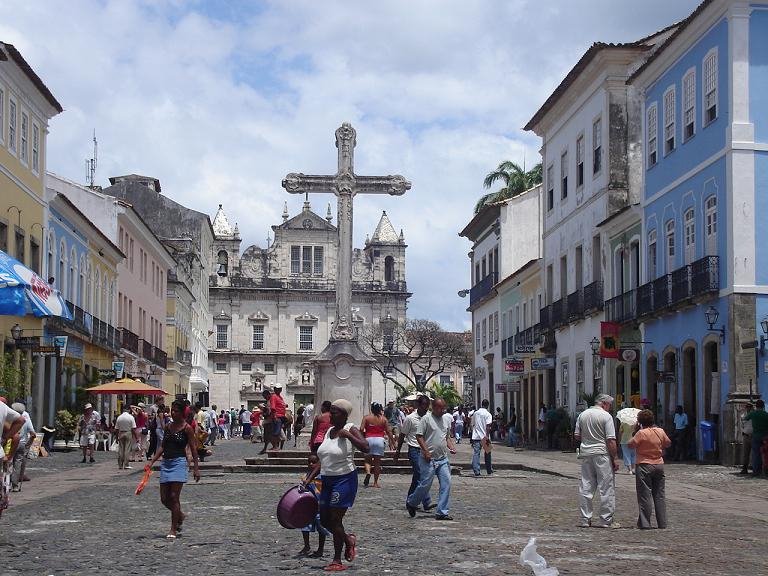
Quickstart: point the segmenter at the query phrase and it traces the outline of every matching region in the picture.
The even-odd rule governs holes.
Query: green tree
[[[429,386],[428,390],[434,398],[441,398],[445,401],[448,408],[453,408],[463,403],[463,399],[451,383],[443,384],[437,381],[432,381]]]
[[[541,163],[536,164],[531,170],[527,171],[515,162],[509,161],[502,161],[496,169],[486,175],[483,184],[484,188],[491,189],[495,183],[501,182],[502,186],[498,191],[483,195],[476,204],[475,213],[479,212],[485,205],[514,197],[542,182],[542,167]]]
[[[7,398],[9,404],[19,399],[25,399],[27,395],[25,384],[27,377],[27,371],[26,362],[22,359],[17,367],[13,355],[9,354],[0,355],[0,393]]]

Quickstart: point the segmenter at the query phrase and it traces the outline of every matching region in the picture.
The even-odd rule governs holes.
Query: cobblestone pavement
[[[547,466],[563,476],[505,469],[490,477],[454,476],[451,512],[457,521],[439,522],[423,512],[411,520],[402,505],[409,477],[384,475],[381,490],[361,488],[355,505],[348,515],[347,527],[358,535],[358,555],[349,572],[365,574],[531,574],[518,564],[519,553],[530,537],[536,535],[540,553],[564,575],[740,575],[764,573],[767,525],[763,519],[733,512],[726,504],[742,498],[739,490],[745,486],[764,495],[748,494],[757,508],[766,506],[764,480],[745,481],[718,467],[670,466],[668,487],[698,486],[711,492],[713,501],[723,503],[715,514],[705,498],[669,499],[670,529],[641,531],[632,528],[637,514],[632,478],[620,476],[617,482],[617,519],[626,529],[577,529],[576,481],[568,476],[579,468],[573,454],[513,452],[500,447],[494,451],[495,461]],[[118,471],[113,459],[92,465],[79,465],[79,455],[58,453],[52,458],[30,462],[31,480],[0,519],[1,574],[46,575],[83,574],[183,574],[187,576],[219,574],[317,573],[330,557],[330,541],[323,561],[295,557],[302,541],[299,532],[281,529],[274,518],[276,501],[298,478],[293,474],[227,474],[207,470],[200,484],[188,484],[182,493],[183,507],[190,514],[183,536],[173,543],[165,540],[170,514],[159,503],[156,474],[144,494],[133,495],[141,470]],[[257,448],[237,439],[219,445],[211,462],[236,462]],[[463,442],[456,462],[468,461],[467,447]]]

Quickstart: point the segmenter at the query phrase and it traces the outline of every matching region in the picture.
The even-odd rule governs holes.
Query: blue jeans
[[[475,476],[480,476],[480,452],[483,450],[481,440],[471,440],[473,450],[472,467]],[[484,462],[487,474],[492,474],[491,453],[487,452],[484,455]]]
[[[437,476],[439,484],[439,494],[438,505],[436,509],[436,515],[440,516],[449,514],[449,507],[451,476],[450,465],[447,457],[436,460],[427,461],[420,454],[419,458],[420,470],[420,481],[414,493],[409,496],[406,502],[409,506],[416,507],[429,493],[434,477]]]
[[[409,461],[412,467],[412,478],[407,498],[411,496],[416,490],[420,482],[421,476],[420,460],[421,454],[420,448],[408,446],[408,455]],[[428,507],[431,503],[431,498],[428,490],[422,497],[421,502],[424,508]]]
[[[460,423],[456,423],[455,426],[455,439],[457,443],[461,443],[460,442],[463,432],[463,423],[459,424]]]

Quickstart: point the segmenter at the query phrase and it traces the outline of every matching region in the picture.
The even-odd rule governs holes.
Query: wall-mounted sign
[[[31,349],[34,356],[55,357],[59,355],[59,348],[55,346],[38,346]]]
[[[523,360],[517,359],[505,360],[505,371],[511,373],[523,373],[525,370],[525,364]]]
[[[554,369],[556,365],[556,361],[555,357],[536,357],[531,359],[531,370],[537,370]]]
[[[54,347],[55,347],[60,351],[59,355],[63,357],[66,356],[67,347],[68,341],[68,336],[55,336],[52,338]]]
[[[112,370],[115,374],[115,379],[119,380],[124,377],[125,361],[112,361]]]
[[[639,350],[634,348],[621,348],[619,352],[620,360],[623,362],[634,362],[638,360],[639,356]]]
[[[535,347],[532,345],[519,344],[515,343],[514,350],[515,354],[531,354],[535,353]]]
[[[521,384],[519,380],[505,383],[496,383],[494,387],[496,392],[500,393],[511,392],[519,392],[521,388]]]

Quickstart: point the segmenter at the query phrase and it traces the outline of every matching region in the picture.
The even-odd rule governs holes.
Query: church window
[[[321,246],[314,247],[313,258],[314,258],[313,271],[314,275],[322,276],[324,268],[324,248]]]
[[[301,246],[291,246],[291,274],[300,274],[300,268]]]
[[[385,259],[385,282],[394,282],[394,258],[391,256],[387,256]]]
[[[302,274],[312,274],[312,246],[302,246]]]
[[[268,374],[273,374],[276,372],[275,365],[274,363],[266,363],[265,361],[264,366],[264,372]]]
[[[228,349],[228,326],[225,324],[220,324],[216,326],[216,349]]]
[[[313,326],[299,326],[299,351],[309,351],[313,350]]]
[[[252,363],[248,362],[249,363],[241,363],[241,372],[244,373],[248,373],[252,372]]]
[[[253,326],[252,349],[257,350],[264,350],[264,325],[258,324]]]

